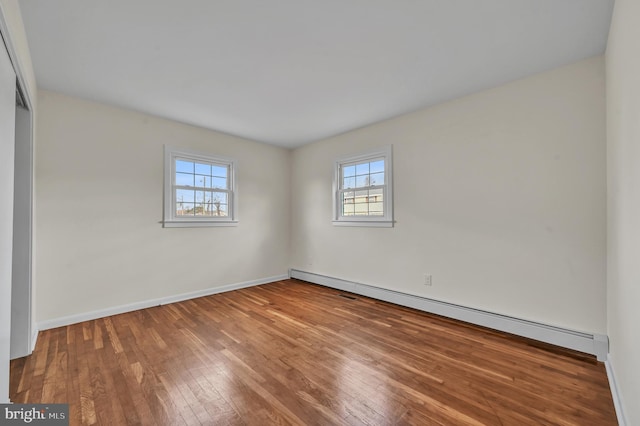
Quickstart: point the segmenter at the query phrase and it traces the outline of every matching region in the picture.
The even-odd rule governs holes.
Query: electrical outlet
[[[430,274],[426,274],[425,272],[424,277],[424,285],[428,286],[432,286],[432,275]]]

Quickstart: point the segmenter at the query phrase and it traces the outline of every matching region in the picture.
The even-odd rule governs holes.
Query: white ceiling
[[[39,87],[136,110],[280,146],[293,147],[543,71],[604,52],[614,0],[174,0],[25,0],[20,2]]]

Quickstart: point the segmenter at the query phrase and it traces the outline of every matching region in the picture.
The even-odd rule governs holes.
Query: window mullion
[[[176,189],[189,190],[199,190],[210,191],[212,190],[211,188],[192,186],[188,186],[174,185],[175,190]]]

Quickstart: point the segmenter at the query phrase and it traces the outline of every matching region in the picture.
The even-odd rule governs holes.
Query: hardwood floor
[[[294,280],[284,281],[137,311],[41,332],[33,355],[12,361],[10,394],[13,402],[50,403],[70,403],[70,424],[133,425],[238,425],[298,424],[319,425],[617,425],[604,366],[592,357],[358,296],[343,297],[338,291]]]

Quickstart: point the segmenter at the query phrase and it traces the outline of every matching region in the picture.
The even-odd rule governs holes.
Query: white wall
[[[604,334],[606,330],[605,277],[605,111],[604,60],[600,56],[588,60],[295,149],[292,168],[292,267],[300,269],[576,330]],[[337,157],[392,143],[394,152],[395,228],[357,228],[335,227],[331,225],[333,160]],[[423,273],[433,274],[433,287],[423,286]]]
[[[640,425],[640,334],[639,329],[640,317],[640,134],[640,3],[635,0],[616,0],[606,55],[607,91],[608,225],[608,332],[610,339],[610,361],[613,368],[629,425]]]
[[[36,242],[38,286],[37,318],[40,322],[132,303],[286,274],[289,255],[289,177],[290,151],[130,111],[68,97],[52,92],[40,91],[37,126],[39,135],[36,166],[37,230]],[[163,163],[163,143],[233,158],[238,161],[239,223],[237,227],[162,229]]]

